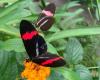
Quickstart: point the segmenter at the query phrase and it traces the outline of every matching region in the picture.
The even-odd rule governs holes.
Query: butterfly
[[[50,28],[53,24],[55,22],[54,15],[56,7],[54,3],[51,3],[45,7],[42,11],[42,13],[40,13],[40,15],[37,20],[36,25],[38,27],[43,31],[46,31],[50,29]]]
[[[62,57],[58,55],[50,53],[49,51],[48,53],[46,41],[44,39],[39,33],[36,29],[35,26],[36,28],[37,24],[33,24],[30,22],[26,20],[22,20],[20,23],[20,31],[21,37],[23,41],[26,51],[29,57],[29,61],[30,60],[40,65],[50,67],[57,67],[64,66],[66,63]],[[44,13],[46,11],[51,13],[55,13],[53,12],[55,11],[50,8],[52,4],[49,4],[40,15],[39,19],[37,20],[40,21],[41,21],[42,18],[43,21],[40,23],[43,24],[43,23],[45,24],[41,27],[41,29],[43,29],[42,27],[50,22],[52,20],[48,19],[51,20],[48,22],[48,21],[45,23],[44,23],[45,21],[43,20],[45,17],[45,20],[49,18],[46,17],[54,18],[52,17],[54,16],[49,16]],[[41,25],[38,25],[39,28]],[[51,27],[50,25],[49,27]]]

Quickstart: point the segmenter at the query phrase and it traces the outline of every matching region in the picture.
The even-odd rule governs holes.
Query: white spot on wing
[[[39,54],[38,45],[38,41],[36,44],[36,56],[40,55]]]

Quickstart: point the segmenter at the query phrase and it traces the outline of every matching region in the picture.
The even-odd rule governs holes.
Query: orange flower
[[[46,80],[46,79],[50,74],[50,68],[48,67],[41,66],[37,64],[32,62],[33,61],[27,61],[29,62],[25,61],[24,63],[25,69],[21,74],[22,79],[23,78],[26,78],[28,80]]]

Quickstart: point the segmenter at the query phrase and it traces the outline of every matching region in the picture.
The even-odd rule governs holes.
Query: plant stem
[[[41,0],[42,8],[45,8],[46,6],[45,1],[43,0]]]
[[[100,2],[97,0],[96,0],[97,8],[99,19],[100,21],[100,15],[99,4]]]
[[[100,67],[96,66],[98,67],[88,67],[88,69],[96,69],[100,68]]]

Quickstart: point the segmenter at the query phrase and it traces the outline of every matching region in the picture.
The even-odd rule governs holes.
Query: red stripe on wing
[[[48,64],[52,64],[52,63],[61,59],[62,59],[62,57],[58,57],[56,58],[47,60],[44,62],[40,64],[44,66]]]
[[[24,33],[21,37],[23,40],[27,40],[31,39],[39,33],[36,31],[31,31],[33,32],[28,32]]]
[[[47,16],[53,17],[51,16],[53,16],[52,12],[44,10],[41,12],[43,13]]]

